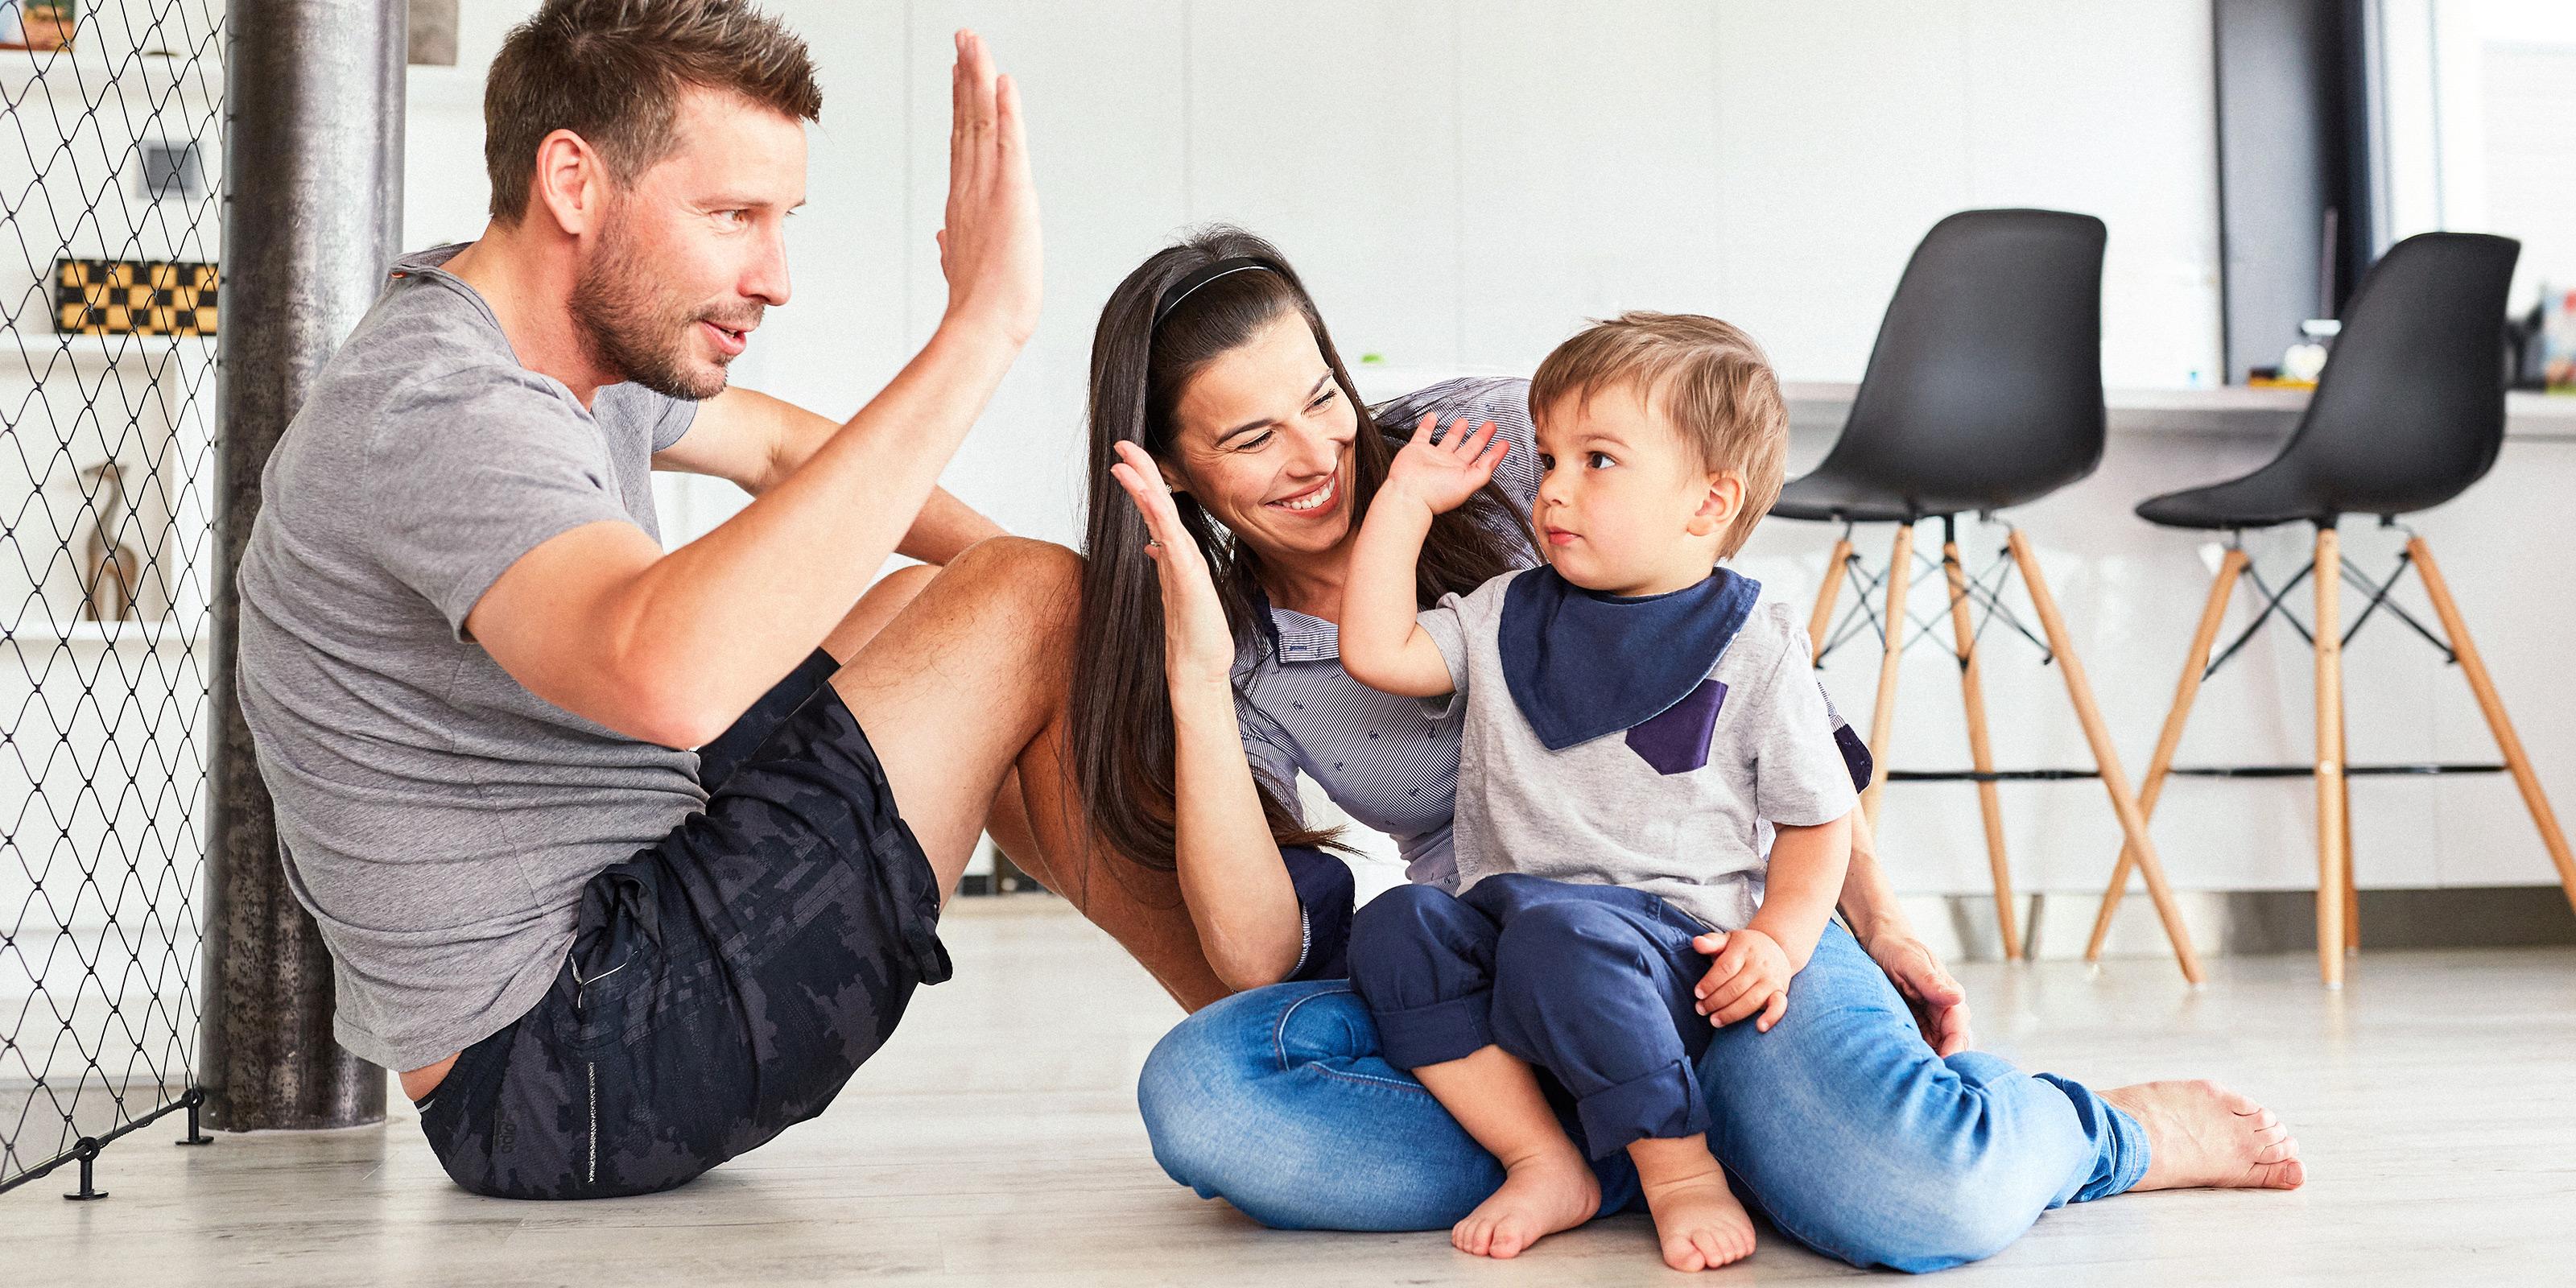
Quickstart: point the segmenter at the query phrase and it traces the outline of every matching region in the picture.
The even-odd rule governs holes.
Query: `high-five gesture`
[[[943,273],[949,285],[948,317],[954,321],[993,327],[1014,344],[1025,344],[1037,323],[1041,295],[1042,255],[1037,203],[1031,178],[1019,95],[1011,76],[998,75],[982,38],[963,29],[956,34],[957,56],[952,75],[953,112],[950,186],[938,242]]]
[[[1431,438],[1437,419],[1436,413],[1424,413],[1408,443],[1395,456],[1382,489],[1420,501],[1434,513],[1442,513],[1462,505],[1489,481],[1511,445],[1509,440],[1497,438],[1497,424],[1488,420],[1470,432],[1464,418],[1453,421],[1447,434],[1436,443]]]

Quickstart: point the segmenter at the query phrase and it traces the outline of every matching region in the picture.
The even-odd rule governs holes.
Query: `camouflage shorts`
[[[424,1131],[449,1175],[467,1190],[498,1197],[559,1199],[632,1195],[676,1187],[817,1114],[890,1035],[917,985],[945,981],[951,964],[935,933],[940,893],[922,849],[901,819],[867,737],[827,682],[835,663],[820,650],[700,754],[710,801],[659,843],[597,875],[584,890],[575,944],[547,997],[520,1020],[466,1049],[421,1111]]]

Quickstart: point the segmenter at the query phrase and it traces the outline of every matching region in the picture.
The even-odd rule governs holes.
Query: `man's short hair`
[[[1557,347],[1542,362],[1531,380],[1530,403],[1534,416],[1544,417],[1565,397],[1585,398],[1603,389],[1627,386],[1666,418],[1709,471],[1735,470],[1744,481],[1744,506],[1721,541],[1720,557],[1732,557],[1776,499],[1784,479],[1789,420],[1776,375],[1759,346],[1738,326],[1707,316],[1634,311],[1592,325]]]
[[[489,69],[485,93],[486,163],[491,184],[490,213],[496,222],[515,225],[527,212],[539,143],[555,130],[570,130],[598,150],[619,184],[629,183],[671,152],[678,102],[691,87],[730,92],[794,120],[818,121],[822,101],[808,49],[800,38],[746,0],[547,0],[538,13],[511,31]]]

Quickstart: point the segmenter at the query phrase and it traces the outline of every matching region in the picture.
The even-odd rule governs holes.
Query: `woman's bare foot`
[[[1569,1141],[1561,1135],[1549,1145],[1506,1163],[1506,1179],[1498,1190],[1452,1228],[1452,1244],[1462,1252],[1501,1259],[1513,1258],[1543,1237],[1584,1223],[1597,1214],[1602,1199],[1595,1173]]]
[[[1678,1271],[1714,1269],[1751,1255],[1756,1241],[1750,1217],[1731,1191],[1722,1170],[1700,1137],[1639,1140],[1629,1146],[1655,1226],[1665,1262]]]
[[[2305,1179],[2296,1141],[2276,1116],[2253,1100],[2206,1080],[2152,1082],[2103,1091],[2102,1097],[2137,1119],[2149,1139],[2149,1166],[2137,1190],[2180,1188],[2298,1188]]]

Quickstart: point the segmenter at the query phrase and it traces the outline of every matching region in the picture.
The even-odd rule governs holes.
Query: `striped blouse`
[[[1268,639],[1248,641],[1235,664],[1239,722],[1249,763],[1293,810],[1297,803],[1296,776],[1302,770],[1351,818],[1394,839],[1411,881],[1454,887],[1456,876],[1451,834],[1463,708],[1433,719],[1416,700],[1382,693],[1354,681],[1339,664],[1337,624],[1299,612],[1270,608]],[[1525,378],[1472,378],[1447,381],[1373,407],[1376,424],[1407,433],[1425,411],[1437,412],[1443,432],[1455,418],[1492,422],[1512,446],[1495,474],[1500,490],[1526,516],[1540,483]],[[1292,980],[1340,976],[1355,888],[1351,872],[1339,859],[1318,850],[1290,848],[1284,854],[1301,908],[1303,948]]]

